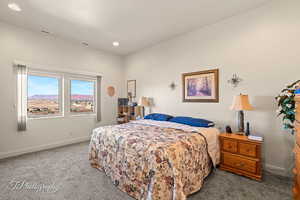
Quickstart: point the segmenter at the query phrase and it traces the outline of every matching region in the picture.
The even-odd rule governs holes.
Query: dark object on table
[[[226,133],[232,133],[232,130],[230,126],[226,126],[225,130],[226,128]]]
[[[128,105],[128,103],[129,99],[127,98],[118,98],[118,104],[119,106],[123,106]]]
[[[245,135],[247,136],[250,135],[250,126],[249,122],[247,122]]]

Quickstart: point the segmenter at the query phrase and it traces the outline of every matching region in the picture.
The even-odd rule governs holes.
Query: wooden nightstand
[[[122,106],[118,106],[118,110],[117,121],[118,124],[128,123],[131,120],[136,120],[137,116],[141,116],[144,108],[141,106],[132,106],[124,105]]]
[[[223,133],[219,135],[220,140],[221,154],[221,160],[220,169],[232,172],[241,175],[260,181],[262,178],[261,155],[261,149],[263,142],[251,140],[249,140],[247,136],[234,134],[229,134]]]

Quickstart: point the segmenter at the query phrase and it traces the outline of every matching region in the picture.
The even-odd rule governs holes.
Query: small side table
[[[221,151],[221,160],[220,169],[251,178],[260,181],[262,180],[261,151],[262,146],[263,142],[260,141],[250,140],[247,136],[234,134],[223,133],[219,135]]]

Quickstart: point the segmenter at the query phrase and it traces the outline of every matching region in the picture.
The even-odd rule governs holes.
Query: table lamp
[[[245,95],[241,94],[236,96],[235,96],[233,100],[232,106],[230,108],[231,110],[235,110],[238,111],[238,131],[240,132],[244,132],[244,111],[248,111],[253,110],[253,108],[249,102],[249,100],[248,95]]]
[[[140,100],[139,105],[145,107],[150,107],[150,103],[148,98],[146,97],[141,97]],[[143,109],[143,118],[145,115],[145,109]]]

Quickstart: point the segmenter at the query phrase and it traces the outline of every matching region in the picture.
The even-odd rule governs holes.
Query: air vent
[[[47,34],[52,34],[48,31],[43,30],[40,32]]]

